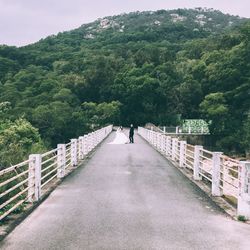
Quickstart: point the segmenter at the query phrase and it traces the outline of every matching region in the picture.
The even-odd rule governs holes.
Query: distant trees
[[[216,93],[212,93],[204,97],[206,98],[201,102],[200,107],[202,112],[204,116],[208,121],[211,120],[212,122],[210,126],[211,133],[215,135],[224,135],[225,127],[226,127],[226,123],[230,117],[227,116],[229,116],[228,111],[229,111],[227,105],[226,106],[226,101],[223,95],[223,93],[218,92]]]
[[[246,120],[244,121],[243,128],[243,135],[244,133],[243,143],[245,150],[246,153],[249,158],[250,154],[250,114],[248,114],[248,116]]]
[[[120,113],[121,103],[118,101],[113,101],[110,103],[102,103],[98,104],[91,102],[86,102],[82,103],[81,107],[82,107],[83,114],[89,127],[103,126],[108,124],[110,123],[115,124],[119,124],[120,122]]]
[[[178,125],[180,118],[203,118],[209,121],[211,131],[216,136],[216,145],[219,150],[243,152],[249,145],[247,139],[242,141],[242,130],[248,136],[250,98],[249,94],[250,84],[250,47],[249,42],[250,26],[248,22],[238,27],[229,28],[231,22],[238,25],[245,21],[216,11],[204,12],[200,10],[179,10],[167,11],[163,10],[153,13],[133,13],[121,16],[110,17],[110,27],[102,29],[99,21],[83,26],[78,29],[46,38],[35,44],[21,48],[0,46],[0,104],[9,106],[8,111],[1,113],[2,124],[9,124],[10,132],[2,125],[0,135],[4,143],[10,134],[16,135],[21,133],[16,126],[30,132],[30,139],[42,146],[53,147],[60,142],[64,142],[108,123],[128,125],[132,122],[136,125],[143,125],[148,122],[165,125]],[[33,148],[24,146],[26,153]],[[20,151],[20,160],[25,153]],[[91,33],[91,39],[84,38]],[[203,19],[203,26],[198,22]]]

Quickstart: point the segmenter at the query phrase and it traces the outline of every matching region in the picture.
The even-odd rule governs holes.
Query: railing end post
[[[71,165],[73,166],[77,166],[78,161],[77,160],[77,146],[78,142],[77,144],[77,139],[71,139]]]
[[[212,152],[213,156],[212,154],[212,195],[215,196],[220,196],[222,195],[222,191],[220,187],[220,176],[221,158],[222,152]]]
[[[58,144],[57,147],[57,178],[63,178],[65,175],[66,157],[66,145],[64,144]]]
[[[241,163],[240,161],[239,172],[239,193],[238,200],[237,213],[240,217],[240,215],[246,217],[246,219],[250,219],[250,161],[242,161]]]
[[[41,154],[33,154],[29,155],[29,172],[28,191],[28,201],[31,202],[37,201],[40,199],[41,195],[41,170],[42,158]]]
[[[180,167],[183,167],[181,168],[185,167],[186,159],[186,148],[187,142],[185,141],[180,141],[180,150],[179,154],[180,152],[179,157]]]
[[[199,173],[200,163],[200,159],[201,151],[203,148],[203,146],[199,145],[195,145],[194,150],[194,165],[193,176],[194,180],[202,180],[202,178],[200,174]]]

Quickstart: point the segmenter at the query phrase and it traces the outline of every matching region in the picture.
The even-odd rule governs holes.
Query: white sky
[[[250,0],[98,0],[13,0],[0,0],[0,44],[15,45],[20,46],[35,42],[49,35],[79,27],[81,24],[91,22],[101,17],[119,14],[126,12],[149,10],[184,8],[205,7],[217,9],[223,12],[244,17],[250,17]]]

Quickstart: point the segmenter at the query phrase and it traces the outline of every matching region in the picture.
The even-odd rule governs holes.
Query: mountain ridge
[[[49,36],[40,40],[34,44],[36,44],[47,39],[54,39],[58,37],[75,35],[78,40],[90,40],[101,39],[103,34],[108,32],[112,35],[117,32],[121,37],[123,32],[124,34],[136,31],[147,32],[153,29],[160,32],[165,30],[160,28],[165,25],[181,25],[188,26],[190,31],[194,31],[201,34],[197,34],[197,37],[206,36],[219,33],[226,29],[230,29],[249,19],[246,18],[223,13],[217,10],[206,8],[196,8],[194,9],[184,9],[166,10],[135,12],[126,13],[119,15],[103,17],[89,23],[83,24],[79,27],[75,29],[58,33],[58,34]],[[33,44],[24,46],[27,47],[34,45]]]

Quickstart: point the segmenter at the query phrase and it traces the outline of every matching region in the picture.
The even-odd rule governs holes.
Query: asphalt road
[[[164,158],[139,137],[135,135],[135,144],[113,145],[107,143],[113,140],[115,135],[113,132],[96,151],[86,166],[80,167],[71,175],[25,220],[0,244],[1,249],[17,250],[64,249],[128,250],[195,249],[225,249],[229,250],[250,249],[250,226],[230,219],[224,214],[174,167]]]

